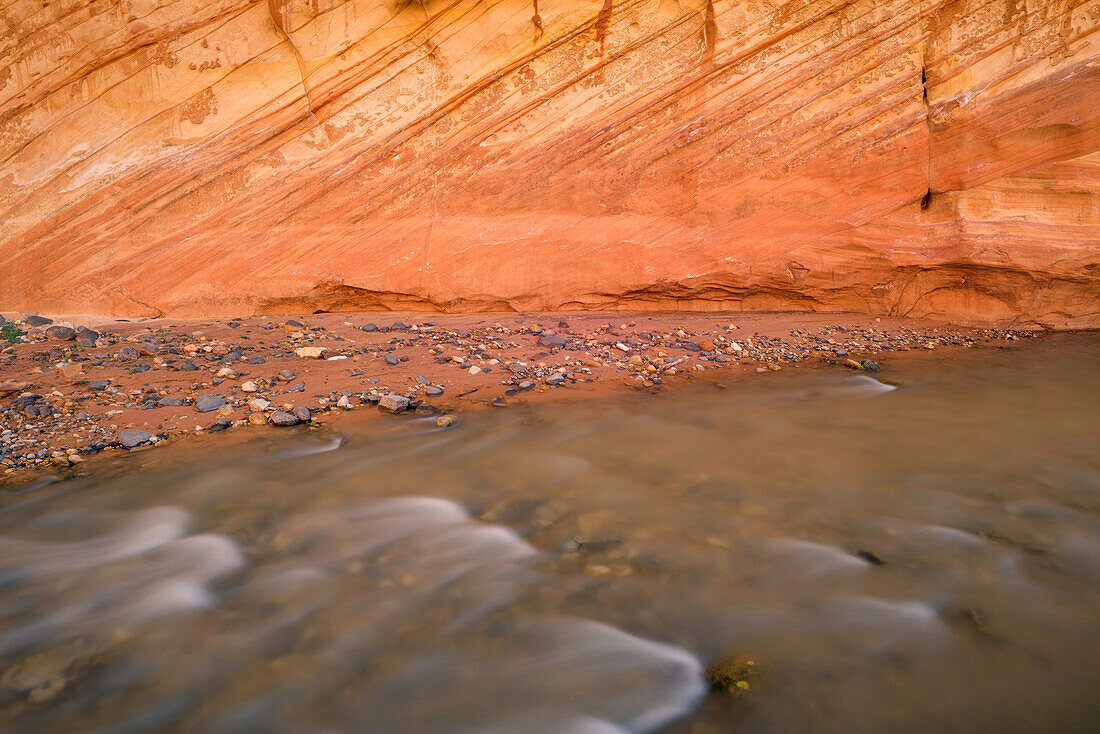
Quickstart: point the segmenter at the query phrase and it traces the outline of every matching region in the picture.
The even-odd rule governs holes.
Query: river
[[[1095,732],[1100,719],[1100,336],[1053,335],[1008,349],[986,348],[885,359],[882,373],[856,375],[835,367],[796,369],[640,394],[470,412],[445,431],[428,419],[344,420],[331,429],[221,435],[93,464],[87,476],[60,481],[43,479],[0,493],[0,726],[4,732],[546,733],[890,732]],[[704,670],[730,660],[740,673],[732,692],[709,690]]]

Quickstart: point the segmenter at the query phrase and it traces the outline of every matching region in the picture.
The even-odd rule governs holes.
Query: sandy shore
[[[373,414],[438,415],[441,429],[464,410],[562,398],[589,398],[629,388],[656,391],[686,380],[766,375],[798,364],[827,362],[858,370],[889,354],[1003,343],[1035,335],[1020,331],[962,329],[914,321],[835,314],[565,313],[459,315],[373,312],[231,319],[154,319],[130,321],[91,316],[50,316],[51,322],[30,326],[24,314],[8,314],[0,351],[0,481],[17,481],[41,469],[73,471],[91,454],[159,445],[179,436],[238,428],[324,422],[334,413],[369,410]]]

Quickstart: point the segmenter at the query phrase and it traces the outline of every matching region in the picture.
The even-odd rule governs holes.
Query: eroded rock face
[[[943,317],[969,323],[1012,320],[1058,327],[1100,325],[1100,8],[1098,0],[867,0],[861,1],[625,0],[99,0],[17,1],[0,10],[0,309],[178,315],[376,308],[474,309],[583,307],[850,310]]]

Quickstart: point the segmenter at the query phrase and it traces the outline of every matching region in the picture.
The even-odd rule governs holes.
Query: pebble
[[[155,438],[154,434],[148,432],[140,429],[131,428],[121,431],[118,435],[118,441],[127,448],[133,448],[143,444]]]
[[[442,415],[437,418],[436,423],[437,427],[445,428],[453,426],[457,420],[453,416],[447,415]]]
[[[244,392],[249,393],[254,393],[258,391],[258,387],[255,382],[251,381],[246,381],[240,385],[240,389]]]
[[[298,357],[310,359],[322,359],[328,349],[321,347],[300,347],[295,350]]]
[[[443,395],[444,390],[442,388],[434,386],[430,386],[425,389],[425,394],[430,397],[437,397]]]
[[[219,395],[202,394],[195,397],[194,406],[196,411],[202,413],[214,411],[227,404],[225,398]]]
[[[295,415],[289,412],[281,410],[276,410],[270,417],[270,422],[277,426],[290,426],[297,425],[300,421]]]
[[[408,409],[411,401],[406,397],[393,393],[389,393],[381,397],[378,404],[379,408],[395,414]]]
[[[384,360],[388,365],[395,366],[399,364],[400,360],[392,354],[387,353],[384,357]]]

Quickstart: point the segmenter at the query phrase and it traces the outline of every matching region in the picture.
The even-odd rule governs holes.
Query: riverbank
[[[0,358],[0,482],[18,481],[42,469],[72,471],[91,455],[105,451],[145,449],[185,435],[259,426],[283,427],[328,421],[334,413],[363,412],[436,416],[442,429],[465,410],[563,398],[588,398],[629,389],[654,391],[695,378],[732,379],[736,376],[765,375],[796,365],[829,364],[874,371],[883,355],[1001,345],[1036,335],[1027,331],[953,328],[925,322],[837,314],[565,313],[463,315],[377,312],[232,319],[151,319],[132,321],[100,317],[7,315]]]

